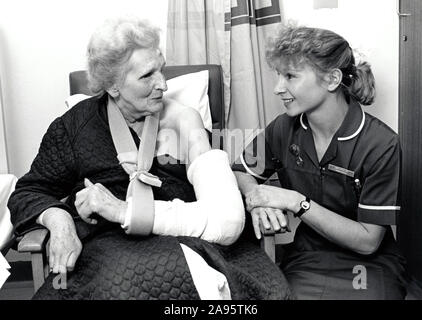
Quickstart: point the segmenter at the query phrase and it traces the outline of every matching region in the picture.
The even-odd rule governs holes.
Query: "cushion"
[[[168,98],[176,101],[182,104],[193,108],[197,110],[201,116],[205,127],[208,131],[212,132],[212,121],[209,103],[208,92],[208,84],[209,78],[208,70],[204,70],[199,72],[185,74],[171,79],[167,81],[168,90],[164,94],[164,99]]]
[[[208,131],[212,132],[212,121],[209,103],[208,93],[208,76],[209,78],[208,70],[204,70],[199,72],[185,74],[171,79],[167,81],[168,90],[164,94],[164,100],[169,99],[175,100],[181,104],[191,107],[197,110],[201,116],[205,127]],[[91,97],[84,94],[75,94],[68,97],[65,102],[69,109],[81,101]]]

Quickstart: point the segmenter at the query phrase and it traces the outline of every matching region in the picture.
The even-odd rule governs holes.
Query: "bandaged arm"
[[[229,245],[236,241],[243,229],[245,221],[243,201],[234,175],[230,167],[227,153],[221,150],[214,149],[206,152],[197,157],[191,164],[187,173],[188,180],[193,185],[197,201],[193,202],[185,202],[179,199],[175,199],[171,201],[163,201],[155,200],[155,213],[153,229],[153,233],[159,235],[184,236],[198,237],[205,240],[225,245]],[[131,199],[127,199],[129,203],[123,228],[127,231],[132,212]]]

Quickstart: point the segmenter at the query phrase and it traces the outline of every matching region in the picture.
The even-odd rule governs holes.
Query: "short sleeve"
[[[274,174],[277,167],[276,165],[277,161],[274,156],[272,147],[273,143],[273,134],[275,122],[274,120],[261,132],[255,136],[252,142],[250,142],[232,165],[232,171],[239,171],[247,173],[255,177],[258,183],[263,183]]]
[[[358,221],[368,223],[383,225],[391,225],[396,224],[398,214],[400,211],[400,203],[401,149],[398,137],[395,137],[375,163],[370,171],[363,184],[358,207]]]

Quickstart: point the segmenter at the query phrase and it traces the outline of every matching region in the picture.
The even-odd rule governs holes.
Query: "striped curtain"
[[[274,32],[274,27],[281,22],[279,0],[237,0],[237,6],[232,6],[230,16],[225,28],[230,29],[231,35],[231,88],[232,92],[230,109],[228,121],[229,128],[238,128],[247,129],[262,128],[271,121],[280,110],[280,101],[274,98],[273,90],[275,83],[275,75],[266,64],[265,57],[265,39]]]
[[[166,46],[166,60],[167,65],[217,64],[222,66],[225,89],[226,121],[230,103],[230,33],[225,31],[225,12],[230,11],[230,0],[169,0],[168,5],[167,39]]]
[[[167,39],[167,64],[191,64],[212,63],[221,64],[223,68],[225,81],[225,111],[227,128],[238,133],[241,131],[244,144],[238,144],[230,147],[228,151],[233,161],[243,148],[252,138],[257,129],[263,128],[282,111],[281,102],[272,92],[276,81],[275,73],[267,66],[265,59],[265,40],[281,22],[280,0],[169,0]]]

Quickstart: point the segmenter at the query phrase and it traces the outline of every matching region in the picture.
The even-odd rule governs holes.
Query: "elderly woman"
[[[211,149],[200,116],[193,109],[172,103],[168,105],[163,103],[163,94],[167,88],[162,71],[165,61],[158,47],[159,39],[158,31],[146,22],[131,18],[109,20],[91,38],[88,48],[88,69],[90,86],[96,96],[81,102],[52,123],[44,137],[38,153],[28,173],[19,180],[9,203],[16,234],[21,235],[41,224],[50,230],[49,262],[52,273],[36,295],[37,299],[151,299],[286,298],[289,294],[284,277],[257,246],[243,240],[238,240],[244,225],[244,212],[242,200],[225,152]],[[66,274],[66,290],[53,290],[52,283],[56,273]],[[162,136],[171,129],[176,134]],[[182,151],[174,146],[183,146]]]

